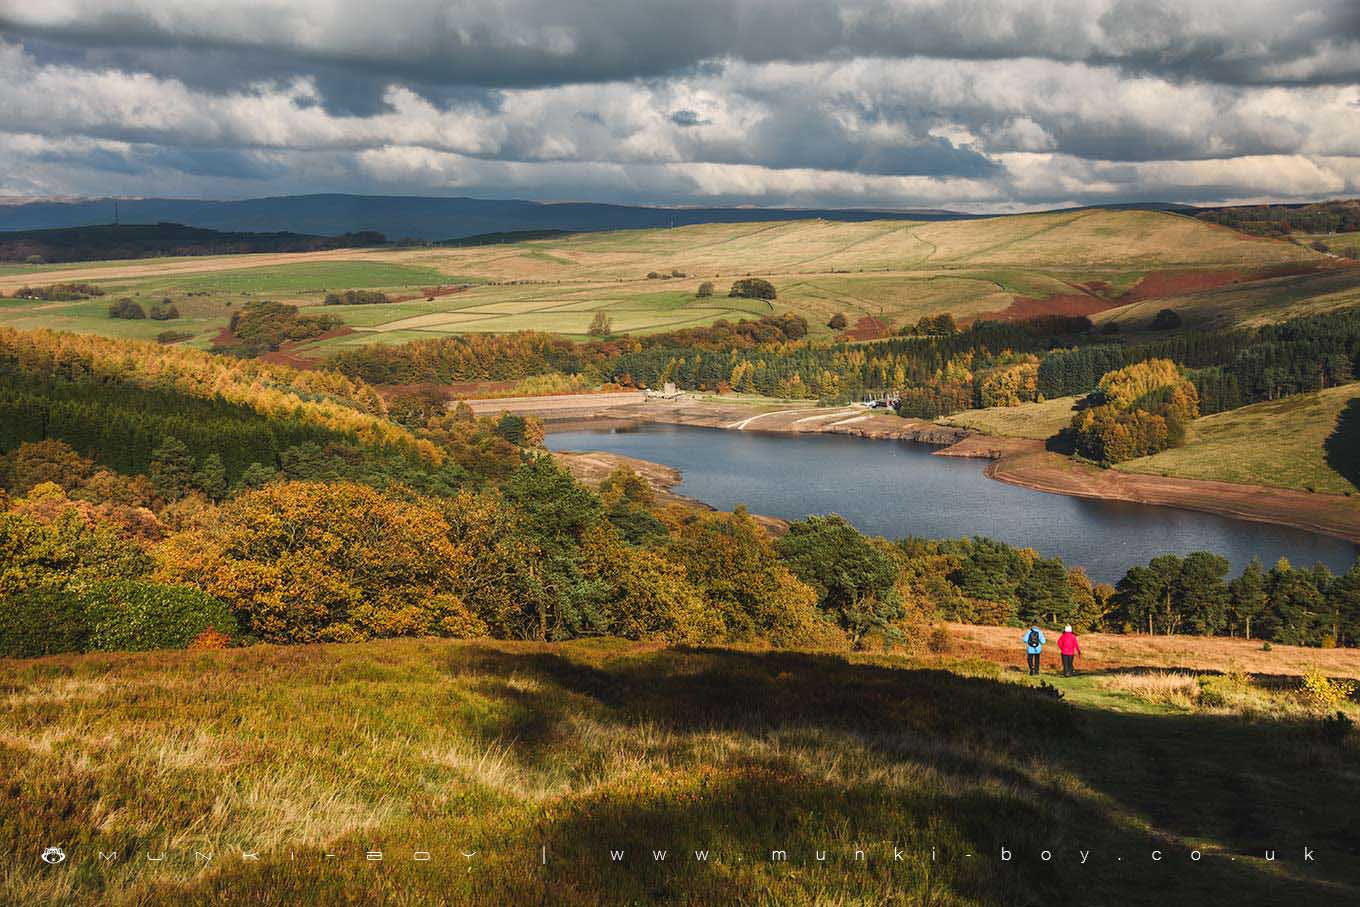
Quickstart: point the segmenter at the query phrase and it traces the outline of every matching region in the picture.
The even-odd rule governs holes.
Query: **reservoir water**
[[[681,471],[684,481],[673,490],[725,511],[743,503],[753,512],[794,520],[813,514],[839,513],[867,533],[893,538],[908,536],[943,538],[980,535],[1035,549],[1047,556],[1060,556],[1070,566],[1084,566],[1093,580],[1115,582],[1130,567],[1160,554],[1207,550],[1229,558],[1234,576],[1255,555],[1268,567],[1282,556],[1297,566],[1321,562],[1335,572],[1347,571],[1360,552],[1360,546],[1315,533],[1167,507],[1089,500],[1029,490],[983,477],[984,460],[932,456],[933,447],[909,441],[870,440],[838,435],[767,433],[647,424],[635,428],[564,431],[547,435],[547,445],[553,450],[606,451],[669,465]]]

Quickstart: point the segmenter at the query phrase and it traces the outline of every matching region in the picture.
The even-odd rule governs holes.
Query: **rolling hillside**
[[[397,304],[330,309],[354,330],[326,341],[313,352],[355,343],[394,342],[453,333],[543,330],[581,337],[597,311],[611,316],[614,331],[643,333],[789,311],[806,316],[814,333],[830,336],[826,323],[834,313],[845,313],[854,337],[870,337],[945,311],[959,319],[1048,313],[1098,313],[1124,304],[1147,305],[1192,289],[1229,284],[1243,294],[1263,274],[1328,269],[1301,282],[1299,306],[1315,296],[1348,300],[1353,269],[1336,270],[1335,260],[1293,243],[1249,236],[1179,215],[1136,210],[1087,210],[949,222],[809,221],[721,224],[584,234],[504,244],[153,260],[59,266],[10,266],[0,270],[0,291],[11,292],[24,285],[76,280],[100,285],[110,297],[169,298],[185,313],[196,345],[207,345],[242,299],[264,297],[310,308],[328,291],[371,287],[403,300]],[[164,327],[143,323],[108,323],[101,305],[6,301],[0,307],[0,323],[151,337]],[[727,298],[726,291],[734,279],[750,275],[768,277],[780,291],[774,302]],[[704,282],[714,283],[714,296],[696,298]],[[1273,288],[1259,294],[1275,300]]]
[[[1360,492],[1360,383],[1351,383],[1312,394],[1289,397],[1203,417],[1192,422],[1186,446],[1118,464],[1117,469],[1131,472],[1292,488],[1320,493],[1353,495]]]
[[[1250,281],[1239,280],[1200,291],[1137,301],[1095,314],[1091,319],[1098,325],[1114,323],[1127,330],[1144,330],[1160,310],[1170,308],[1179,314],[1186,325],[1198,328],[1217,328],[1235,325],[1255,325],[1303,315],[1313,315],[1360,305],[1360,266],[1333,268],[1317,272],[1279,276]]]

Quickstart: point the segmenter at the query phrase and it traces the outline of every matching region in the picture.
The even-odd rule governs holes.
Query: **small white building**
[[[676,399],[683,396],[683,392],[678,389],[674,382],[665,382],[662,390],[658,391],[650,389],[646,390],[647,397],[653,399]]]

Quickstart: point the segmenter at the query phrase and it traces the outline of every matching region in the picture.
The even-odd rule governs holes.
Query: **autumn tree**
[[[1199,415],[1199,399],[1196,387],[1173,361],[1155,358],[1106,373],[1102,378],[1093,404],[1074,415],[1071,426],[1077,452],[1091,459],[1106,463],[1114,463],[1155,453],[1168,447],[1183,443],[1187,423]]]
[[[592,337],[602,338],[610,336],[613,332],[612,321],[611,317],[603,311],[597,311],[593,317],[587,331],[588,335]]]
[[[469,556],[449,539],[449,528],[439,509],[425,502],[391,499],[366,486],[347,482],[330,484],[290,482],[270,484],[226,503],[211,524],[174,535],[156,550],[158,579],[192,584],[232,605],[246,632],[269,642],[339,641],[407,635],[469,636],[486,632],[483,623],[471,614],[457,593]]]
[[[146,319],[146,313],[140,304],[130,298],[125,297],[117,300],[108,306],[108,317],[118,319],[137,320]]]
[[[732,513],[701,513],[690,516],[674,529],[663,554],[684,568],[688,581],[703,595],[707,608],[721,621],[721,638],[732,641],[763,640],[778,646],[830,646],[843,645],[846,639],[820,616],[817,607],[817,593],[780,562],[768,537],[742,506]]]
[[[729,297],[738,297],[771,300],[776,299],[776,289],[769,281],[759,278],[743,278],[734,282],[729,293]]]

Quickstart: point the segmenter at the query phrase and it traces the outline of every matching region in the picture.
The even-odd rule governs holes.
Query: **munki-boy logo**
[[[1046,863],[1074,863],[1081,866],[1112,865],[1143,861],[1159,864],[1193,865],[1208,860],[1245,860],[1284,861],[1295,857],[1295,851],[1268,848],[1252,853],[1219,852],[1161,846],[1132,852],[1100,852],[1079,848],[1020,851],[1004,845],[987,852],[942,852],[939,848],[907,849],[900,846],[839,848],[818,848],[802,851],[782,846],[756,852],[675,849],[659,845],[610,847],[601,855],[608,863],[622,866],[664,863],[720,863],[837,864],[853,866],[874,863],[889,863],[997,861],[1007,865],[1035,861]],[[208,850],[126,852],[97,850],[86,854],[72,854],[73,864],[84,857],[104,863],[137,860],[158,864],[191,862],[201,868],[221,858],[252,862],[300,863],[316,860],[331,862],[349,859],[372,863],[409,861],[419,863],[460,862],[470,869],[480,849],[411,849],[403,847],[385,850],[377,848],[347,851],[309,848],[281,848],[272,852],[234,848],[220,855]],[[544,866],[552,863],[590,860],[590,855],[577,854],[551,860],[547,848],[503,853],[513,861],[518,855]],[[59,846],[50,846],[41,851],[40,861],[53,866],[67,862],[68,854]],[[1317,850],[1305,845],[1297,853],[1298,863],[1316,864]]]

